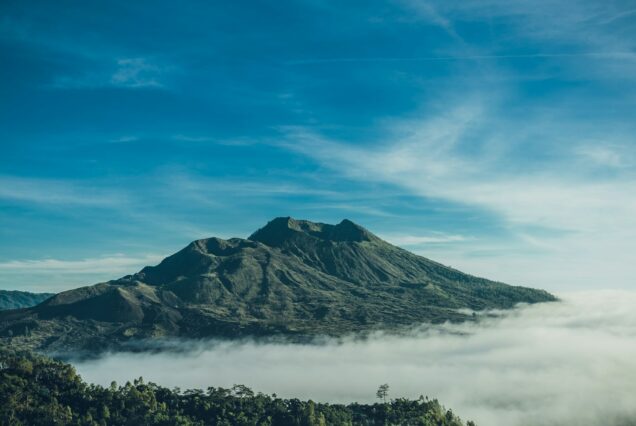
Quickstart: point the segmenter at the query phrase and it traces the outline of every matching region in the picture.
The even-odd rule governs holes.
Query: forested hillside
[[[28,352],[19,352],[0,348],[0,425],[185,425],[288,425],[292,426],[327,425],[386,425],[463,426],[463,422],[449,410],[442,407],[437,401],[421,398],[417,400],[398,399],[369,405],[360,404],[342,405],[317,403],[255,393],[245,386],[236,385],[231,389],[210,387],[206,390],[171,390],[152,383],[146,384],[141,378],[123,385],[112,384],[107,388],[83,382],[71,365]],[[466,426],[475,425],[470,420]]]

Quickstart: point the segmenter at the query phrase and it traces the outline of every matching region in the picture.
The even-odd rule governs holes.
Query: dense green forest
[[[209,387],[206,391],[170,389],[138,379],[120,386],[113,382],[109,388],[85,383],[71,365],[32,353],[0,348],[0,424],[5,425],[297,425],[387,425],[460,426],[464,425],[460,419],[436,401],[424,397],[417,400],[399,399],[387,400],[388,386],[381,386],[377,393],[383,402],[372,404],[354,404],[346,405],[317,403],[295,399],[285,399],[254,392],[245,386],[236,385],[231,389]],[[468,426],[475,425],[469,421]]]

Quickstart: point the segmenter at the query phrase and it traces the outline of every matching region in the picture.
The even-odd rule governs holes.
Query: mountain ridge
[[[54,295],[54,293],[37,293],[14,290],[0,290],[0,310],[15,309],[30,307],[38,304],[50,297]]]
[[[215,237],[197,240],[155,265],[118,279],[59,293],[36,307],[0,313],[0,339],[12,334],[13,343],[40,350],[67,350],[116,347],[131,340],[173,337],[202,338],[224,338],[282,336],[292,339],[310,338],[322,335],[333,336],[377,330],[393,330],[423,323],[470,320],[470,316],[460,310],[504,309],[514,307],[518,303],[533,303],[556,300],[553,296],[542,290],[511,286],[466,274],[387,243],[363,227],[346,219],[334,225],[282,217],[274,219],[245,239],[239,238],[221,239]]]
[[[317,222],[313,222],[305,220],[297,220],[291,217],[277,217],[269,222],[263,227],[251,234],[247,239],[261,242],[267,245],[273,246],[277,246],[286,241],[294,233],[298,233],[308,235],[323,240],[346,242],[379,240],[380,239],[364,228],[347,219],[343,219],[339,224],[333,225]]]

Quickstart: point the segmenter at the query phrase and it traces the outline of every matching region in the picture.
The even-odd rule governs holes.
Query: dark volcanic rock
[[[94,349],[118,346],[130,340],[166,337],[187,337],[191,338],[261,336],[279,335],[298,339],[321,335],[337,335],[381,329],[388,330],[427,322],[460,321],[470,318],[459,309],[511,308],[519,302],[533,303],[556,300],[553,296],[542,290],[512,286],[468,275],[387,243],[360,226],[348,220],[332,225],[288,218],[276,218],[246,239],[235,238],[227,240],[212,238],[195,241],[156,266],[143,268],[139,273],[108,282],[64,292],[35,307],[0,314],[0,337],[11,338],[14,344],[44,350]]]

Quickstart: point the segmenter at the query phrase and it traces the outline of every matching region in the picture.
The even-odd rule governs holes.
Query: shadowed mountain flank
[[[0,290],[0,310],[25,308],[33,306],[38,304],[52,296],[52,293],[34,293],[21,291],[7,290]]]
[[[42,350],[59,351],[114,348],[131,341],[167,337],[208,338],[236,338],[248,336],[283,336],[290,339],[307,339],[321,335],[338,336],[350,333],[378,330],[394,331],[406,326],[471,319],[466,309],[510,308],[517,304],[551,301],[556,299],[545,291],[507,285],[468,275],[385,242],[364,228],[348,220],[332,225],[285,217],[274,219],[246,239],[234,238],[226,240],[217,238],[197,240],[155,266],[144,267],[140,272],[116,280],[63,292],[34,307],[0,313],[0,339],[12,339],[12,344]]]

